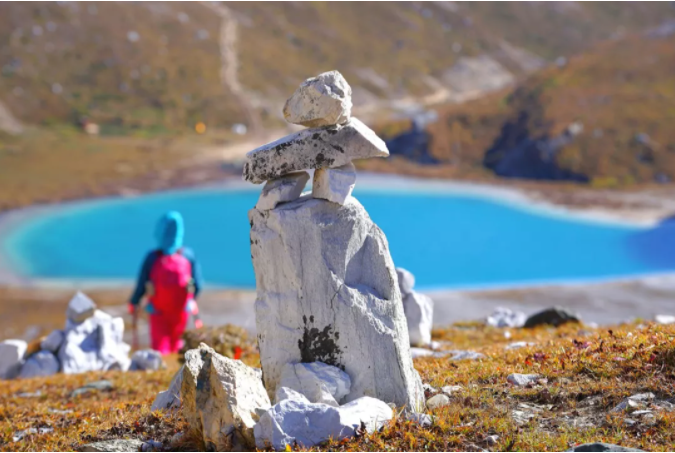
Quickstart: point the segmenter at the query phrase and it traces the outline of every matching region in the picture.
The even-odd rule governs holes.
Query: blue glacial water
[[[387,236],[395,264],[409,269],[416,275],[418,289],[479,287],[611,278],[662,272],[675,270],[675,227],[666,224],[650,228],[596,222],[534,210],[527,206],[473,195],[436,191],[388,191],[358,187],[355,194]],[[243,288],[255,288],[255,281],[250,255],[247,212],[256,202],[259,189],[205,189],[180,191],[128,199],[113,199],[68,205],[25,220],[0,239],[0,251],[12,270],[21,275],[39,278],[114,280],[134,278],[144,254],[153,246],[152,234],[156,220],[165,211],[175,209],[183,213],[186,223],[186,245],[192,248],[201,262],[207,284]]]

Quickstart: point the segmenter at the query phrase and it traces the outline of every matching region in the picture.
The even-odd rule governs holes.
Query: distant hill
[[[101,125],[102,135],[156,135],[191,129],[197,121],[204,121],[209,127],[228,128],[238,122],[255,129],[281,124],[279,107],[302,79],[325,70],[340,69],[354,87],[355,103],[365,117],[394,106],[413,110],[418,102],[459,100],[503,87],[560,56],[577,54],[596,42],[649,28],[675,16],[675,10],[667,3],[633,2],[629,3],[517,2],[491,3],[416,2],[400,3],[243,2],[233,4],[212,2],[151,3],[5,2],[0,4],[0,128],[13,132],[32,125],[73,124],[86,118]]]
[[[597,45],[590,51],[537,72],[513,88],[461,105],[446,106],[440,109],[438,121],[428,126],[425,131],[429,142],[426,159],[436,162],[433,168],[413,170],[403,162],[392,164],[398,172],[422,172],[439,176],[481,178],[494,174],[498,176],[529,179],[579,181],[588,182],[597,187],[629,186],[636,183],[667,183],[675,179],[675,22],[645,32]],[[389,137],[408,127],[404,122],[384,125],[379,131]]]

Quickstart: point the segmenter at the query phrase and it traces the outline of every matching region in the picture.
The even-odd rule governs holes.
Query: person
[[[146,310],[149,314],[151,347],[163,355],[178,352],[182,346],[183,342],[181,337],[187,326],[190,314],[194,314],[196,318],[195,324],[197,328],[201,327],[201,321],[198,317],[198,310],[195,300],[199,294],[201,286],[200,268],[191,249],[183,247],[184,227],[183,219],[180,213],[172,211],[162,215],[157,225],[155,235],[158,247],[147,254],[143,262],[134,291],[129,302],[129,310],[133,317],[134,347],[138,348],[136,325],[141,302],[144,296],[148,299]]]

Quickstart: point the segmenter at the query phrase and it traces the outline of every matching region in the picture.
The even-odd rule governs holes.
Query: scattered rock
[[[537,374],[526,374],[514,373],[507,376],[507,381],[512,384],[518,386],[525,386],[533,384],[536,384],[539,380],[541,376]]]
[[[0,379],[12,379],[19,374],[23,362],[23,358],[27,348],[27,344],[26,341],[10,339],[0,343]]]
[[[319,361],[343,369],[351,378],[351,390],[344,401],[351,401],[362,396],[371,396],[401,406],[417,407],[423,405],[423,393],[419,376],[412,366],[405,317],[393,265],[386,238],[355,197],[349,197],[344,206],[308,197],[301,198],[264,213],[254,209],[249,212],[251,227],[251,249],[257,284],[256,319],[261,361],[266,388],[271,396],[279,385],[282,369],[288,363]]]
[[[303,130],[262,146],[247,153],[243,170],[244,179],[255,184],[274,179],[289,173],[310,169],[327,168],[335,168],[349,163],[355,159],[362,159],[376,157],[387,157],[389,154],[385,144],[375,133],[358,119],[352,118],[349,123],[344,125],[310,129]]]
[[[111,382],[107,380],[101,380],[89,383],[75,390],[71,393],[71,397],[79,396],[91,393],[102,391],[110,391],[114,388]]]
[[[423,357],[441,357],[445,355],[444,351],[434,351],[429,349],[416,347],[411,347],[410,352],[412,359]]]
[[[294,201],[300,196],[309,179],[309,174],[304,171],[299,172],[290,173],[275,179],[268,181],[264,186],[258,201],[255,208],[261,211],[274,209],[279,203]]]
[[[445,394],[449,396],[453,395],[452,394],[457,392],[463,390],[463,387],[460,385],[454,385],[450,386],[445,386],[441,388],[441,391]]]
[[[50,433],[54,431],[52,427],[42,427],[37,429],[35,428],[28,428],[28,429],[15,432],[12,438],[13,442],[18,442],[22,440],[27,436],[36,434],[41,435]]]
[[[642,393],[631,396],[625,399],[610,411],[613,412],[618,412],[627,410],[632,409],[637,409],[645,407],[645,406],[656,399],[655,395],[650,392],[646,393]]]
[[[491,435],[486,437],[486,442],[488,445],[493,446],[497,444],[499,439],[499,436],[497,435]]]
[[[426,428],[433,426],[433,419],[431,415],[422,413],[416,413],[410,412],[405,414],[406,420],[419,424],[421,427]]]
[[[407,295],[413,292],[413,290],[415,283],[415,278],[413,274],[407,270],[397,266],[396,270],[400,291],[403,296]]]
[[[568,452],[643,452],[644,450],[620,446],[612,444],[597,442],[599,443],[590,443],[579,445],[566,451]]]
[[[91,443],[83,446],[81,450],[83,452],[139,452],[144,442],[134,439],[115,439],[113,440],[109,440]]]
[[[432,410],[448,405],[450,402],[450,398],[446,395],[441,393],[434,396],[427,400],[426,404],[428,409]]]
[[[271,447],[278,451],[284,451],[289,446],[293,446],[296,442],[299,446],[307,448],[318,444],[331,438],[337,440],[353,437],[363,426],[369,434],[378,429],[393,417],[393,411],[388,405],[381,401],[370,397],[362,397],[340,407],[335,407],[318,403],[311,403],[306,399],[299,400],[293,399],[284,400],[269,409],[260,419],[254,429],[257,448],[262,449]]]
[[[129,370],[148,370],[155,371],[165,367],[161,354],[157,351],[150,349],[136,351],[132,356]]]
[[[251,447],[255,444],[253,427],[258,419],[256,409],[261,408],[265,409],[270,407],[270,401],[264,387],[254,370],[240,361],[222,356],[203,343],[199,348],[186,352],[181,393],[183,404],[183,415],[195,432],[201,433],[208,449],[221,451],[225,449]]]
[[[54,354],[48,351],[40,351],[28,358],[21,368],[19,378],[29,378],[41,376],[49,376],[58,373],[59,369],[59,363]]]
[[[505,350],[509,350],[520,349],[520,348],[533,346],[536,344],[534,343],[523,341],[518,341],[520,342],[515,342],[511,343],[506,346],[505,345]]]
[[[64,340],[64,332],[59,329],[54,330],[42,340],[40,345],[41,349],[49,352],[56,353],[62,344]]]
[[[142,452],[151,452],[162,451],[163,449],[163,444],[160,442],[152,440],[148,440],[148,441],[142,443],[140,450]]]
[[[183,367],[181,367],[171,380],[168,390],[159,392],[151,407],[151,411],[162,410],[169,410],[179,409],[181,406],[181,389],[183,377]]]
[[[351,96],[352,92],[351,88],[342,75],[337,71],[329,71],[304,81],[291,97],[287,101],[283,109],[284,118],[289,122],[309,127],[319,127],[346,123],[350,119],[352,104]]]
[[[422,384],[425,394],[430,393],[428,394],[433,394],[438,393],[439,390],[436,388],[427,383],[424,383]]]
[[[94,312],[96,309],[96,304],[87,296],[83,293],[78,291],[70,301],[66,313],[67,318],[73,323],[78,324],[93,316]]]
[[[29,398],[40,397],[43,393],[39,390],[38,390],[34,392],[21,392],[16,394],[16,397],[23,398]]]
[[[413,291],[413,292],[406,295],[403,299],[403,307],[407,322],[409,337],[411,345],[427,345],[431,343],[431,333],[433,322],[433,310],[434,304],[432,299],[427,296]]]
[[[486,358],[485,354],[473,351],[457,350],[450,351],[443,351],[453,355],[449,359],[455,361],[460,360],[477,360],[481,359]]]
[[[323,199],[343,205],[354,189],[356,180],[356,171],[353,164],[350,162],[340,167],[332,168],[321,168],[316,170],[314,174],[312,194],[313,197]]]
[[[579,316],[561,307],[553,307],[534,314],[528,317],[523,327],[528,328],[544,325],[549,325],[557,327],[568,322],[580,322]]]
[[[505,307],[498,307],[487,317],[486,321],[487,325],[500,328],[505,327],[514,327],[512,328],[522,327],[525,323],[527,318],[524,312],[517,312]]]
[[[671,315],[665,315],[661,314],[655,316],[655,321],[660,324],[671,324],[675,323],[675,316]]]
[[[351,385],[351,381],[348,375],[343,371],[336,367],[319,362],[306,363],[287,364],[283,367],[280,379],[279,385],[296,391],[302,394],[312,403],[321,403],[338,406],[340,401],[350,392]]]

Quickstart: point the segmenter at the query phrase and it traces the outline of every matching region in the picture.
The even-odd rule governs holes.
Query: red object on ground
[[[150,299],[155,313],[150,314],[150,331],[152,348],[163,354],[176,353],[182,346],[182,335],[187,325],[189,314],[186,310],[187,304],[192,298],[189,289],[192,273],[192,266],[189,260],[179,251],[171,255],[161,254],[156,260],[150,273],[150,279],[153,283],[154,293]]]
[[[237,346],[235,346],[234,351],[234,359],[237,360],[241,358],[243,352],[241,347]]]

